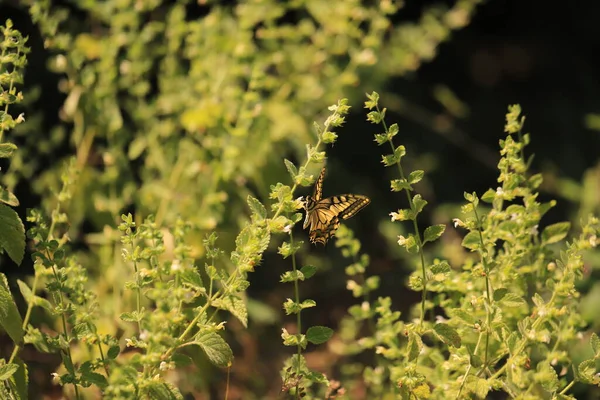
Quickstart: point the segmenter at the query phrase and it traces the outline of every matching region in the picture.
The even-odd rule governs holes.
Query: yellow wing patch
[[[305,203],[306,217],[304,224],[304,229],[309,228],[309,238],[312,243],[319,243],[325,245],[330,238],[334,235],[340,224],[340,219],[345,220],[355,215],[370,203],[370,199],[363,195],[345,194],[322,199],[322,188],[325,171],[324,166],[315,185],[313,196],[308,196]]]

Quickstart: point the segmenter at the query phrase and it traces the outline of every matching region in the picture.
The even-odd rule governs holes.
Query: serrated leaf
[[[594,376],[596,372],[596,363],[594,359],[589,359],[581,362],[577,369],[581,380],[585,383],[592,383],[594,379]]]
[[[423,343],[420,336],[413,332],[409,332],[409,335],[407,347],[408,357],[408,361],[412,361],[416,359],[420,353],[423,347]]]
[[[0,202],[10,206],[15,207],[19,205],[19,201],[15,195],[11,192],[7,190],[0,186]]]
[[[596,358],[600,358],[600,339],[596,333],[592,333],[591,337],[590,338],[590,343]]]
[[[486,379],[477,377],[474,377],[470,382],[469,387],[469,391],[475,394],[477,398],[482,399],[486,399],[488,395],[490,389],[490,385]]]
[[[179,389],[172,384],[168,382],[160,381],[150,381],[143,387],[143,392],[147,394],[148,398],[154,400],[183,400],[183,396],[180,392]]]
[[[264,206],[259,200],[254,197],[248,194],[247,198],[247,202],[254,216],[257,216],[259,220],[262,220],[266,218],[267,214],[266,208]]]
[[[104,389],[108,384],[106,377],[98,373],[90,371],[84,371],[86,372],[82,372],[82,379],[83,379],[88,382],[99,387],[99,388]]]
[[[390,191],[397,192],[404,190],[412,190],[412,188],[410,184],[404,179],[395,179],[390,181],[391,189],[392,190]]]
[[[476,319],[473,313],[465,311],[465,310],[457,308],[450,310],[450,315],[457,318],[462,320],[468,324],[473,325],[476,321]]]
[[[199,290],[204,288],[203,282],[200,273],[195,269],[187,268],[181,271],[179,275],[183,284],[191,287],[194,289]]]
[[[446,226],[443,224],[437,224],[439,225],[435,225],[427,227],[424,232],[424,243],[431,242],[432,242],[436,240],[442,235],[445,230]]]
[[[553,392],[557,390],[559,386],[559,383],[557,374],[553,367],[546,361],[538,363],[538,371],[536,375],[536,379],[547,392]]]
[[[245,302],[241,299],[237,297],[233,296],[229,296],[225,298],[220,298],[216,299],[211,303],[214,307],[228,311],[238,319],[246,329],[248,322],[248,314]]]
[[[565,238],[567,235],[570,228],[570,222],[560,222],[547,226],[542,233],[541,237],[543,243],[548,244],[555,243]]]
[[[300,270],[304,276],[305,279],[309,279],[311,277],[316,273],[317,269],[317,267],[310,265],[309,265],[302,267]]]
[[[28,372],[26,364],[20,359],[16,356],[14,363],[19,364],[19,369],[13,374],[12,378],[15,385],[16,391],[17,399],[22,400],[28,400],[29,379]]]
[[[447,324],[443,323],[438,323],[434,325],[434,330],[437,335],[443,342],[456,348],[459,348],[461,345],[461,339],[456,330]]]
[[[429,399],[431,396],[431,390],[428,384],[424,382],[412,389],[412,394],[414,394],[415,395],[417,399]]]
[[[231,364],[233,357],[232,350],[222,337],[218,333],[208,330],[204,330],[195,335],[195,340],[190,344],[196,344],[203,350],[212,364],[219,367],[226,367]]]
[[[8,282],[5,275],[0,273],[0,325],[8,334],[10,336],[14,343],[20,343],[24,334],[22,327],[23,323],[17,307],[15,303],[12,295],[9,289]]]
[[[4,249],[8,255],[16,264],[20,265],[23,258],[25,247],[25,230],[22,222],[17,213],[12,209],[4,204],[0,204],[0,249]]]
[[[309,342],[317,345],[324,343],[330,339],[333,334],[333,329],[323,326],[313,326],[308,329],[306,333],[306,338]]]
[[[413,184],[415,184],[421,181],[424,175],[424,171],[422,170],[415,170],[410,173],[407,179],[408,183],[412,185]]]
[[[295,181],[297,174],[298,176],[298,171],[296,167],[292,162],[287,159],[284,159],[284,163],[286,167],[286,168],[290,174],[293,182],[294,181]]]
[[[505,307],[510,308],[516,308],[520,307],[525,306],[527,305],[526,301],[520,296],[517,295],[513,293],[506,293],[506,294],[500,301]]]
[[[14,152],[15,151],[17,150],[17,146],[15,144],[6,142],[7,143],[0,143],[0,158],[10,158]]]
[[[120,318],[122,321],[129,322],[138,322],[138,315],[133,312],[126,312],[120,314]]]
[[[0,381],[4,381],[8,380],[18,369],[20,365],[12,363],[11,364],[7,364],[3,365],[0,366]]]
[[[475,231],[470,231],[463,239],[461,245],[466,248],[472,251],[475,251],[481,248],[481,241],[480,239],[479,232]]]

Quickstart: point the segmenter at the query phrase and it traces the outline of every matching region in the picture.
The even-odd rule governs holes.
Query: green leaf
[[[0,202],[1,202],[10,206],[15,207],[19,205],[19,201],[15,195],[11,192],[5,189],[0,186]]]
[[[535,376],[536,381],[539,382],[544,389],[549,392],[553,392],[557,390],[559,386],[558,376],[556,372],[549,362],[543,361],[538,364],[537,370],[538,370]]]
[[[154,400],[183,400],[183,396],[177,387],[170,383],[162,381],[158,381],[148,380],[142,389],[143,393],[147,394],[147,398]]]
[[[284,159],[284,163],[286,167],[292,178],[292,181],[295,181],[296,177],[298,174],[298,172],[296,166],[290,161],[286,159]]]
[[[107,352],[107,357],[110,359],[116,359],[120,353],[120,346],[118,345],[113,345],[115,346],[111,346]]]
[[[423,199],[422,200],[422,195],[418,194],[413,197],[412,201],[413,201],[415,215],[421,212],[427,203],[427,201]]]
[[[300,270],[304,276],[305,279],[308,279],[314,275],[318,269],[317,268],[317,267],[310,265],[309,265],[302,267]]]
[[[449,313],[453,317],[455,317],[465,322],[470,325],[473,325],[476,321],[476,319],[472,312],[468,312],[465,310],[458,308],[454,308],[456,309],[451,309]]]
[[[424,175],[424,171],[422,170],[415,170],[410,173],[407,179],[408,183],[412,185],[413,184],[415,184],[421,181]]]
[[[458,349],[461,345],[461,339],[456,330],[447,324],[443,323],[438,323],[434,325],[434,330],[437,335],[441,341]]]
[[[492,190],[493,189],[489,189],[481,196],[481,200],[487,203],[492,203],[494,200],[496,196],[496,191]]]
[[[412,188],[410,184],[404,179],[395,179],[390,181],[391,187],[391,191],[396,192],[398,192],[404,190],[412,190]]]
[[[435,241],[436,240],[442,235],[446,228],[445,224],[437,224],[439,225],[435,225],[427,227],[424,232],[424,243],[431,242]]]
[[[506,294],[500,301],[505,307],[512,308],[516,308],[520,307],[527,306],[526,302],[522,297],[517,295],[513,293],[506,293]]]
[[[22,360],[16,357],[14,362],[19,365],[19,369],[13,374],[13,379],[18,397],[18,399],[27,400],[28,396],[29,383],[27,366]]]
[[[411,331],[409,335],[407,347],[408,355],[408,361],[412,361],[416,359],[420,353],[423,347],[423,343],[421,337],[415,333]]]
[[[24,334],[22,327],[22,320],[12,295],[9,289],[8,282],[5,275],[0,273],[0,326],[6,331],[13,341],[16,344],[20,343]]]
[[[570,228],[570,222],[560,222],[547,226],[542,233],[541,237],[543,243],[548,244],[555,243],[565,238]]]
[[[192,287],[193,289],[200,290],[204,288],[203,282],[200,273],[194,268],[186,268],[179,274],[183,284]]]
[[[585,383],[591,384],[594,380],[594,376],[596,372],[596,362],[592,359],[588,359],[580,363],[577,369],[581,380]]]
[[[211,363],[218,367],[226,367],[231,364],[233,357],[232,350],[222,337],[216,332],[209,330],[204,330],[195,335],[195,340],[189,344],[196,344],[204,351]]]
[[[87,382],[97,386],[102,389],[109,385],[108,384],[106,377],[98,373],[91,371],[85,371],[81,372],[82,376],[81,377]]]
[[[486,378],[481,378],[477,377],[473,377],[468,380],[468,388],[469,392],[474,393],[477,398],[482,399],[488,398],[487,397],[490,389],[490,385]]]
[[[475,354],[471,354],[470,357],[470,363],[473,367],[478,368],[482,366],[483,364],[483,362],[480,357]]]
[[[504,288],[498,288],[494,290],[494,292],[493,297],[494,301],[501,301],[508,292],[508,289]]]
[[[543,181],[543,177],[541,173],[540,173],[532,175],[529,179],[529,182],[530,186],[532,189],[536,189],[541,185]]]
[[[19,368],[19,364],[10,363],[12,364],[8,364],[2,365],[0,367],[0,381],[5,381],[9,379]]]
[[[229,296],[225,298],[220,298],[216,299],[211,303],[214,307],[228,311],[238,319],[246,329],[248,322],[248,314],[246,306],[244,301],[237,297],[233,296]]]
[[[600,340],[597,334],[593,332],[590,338],[590,343],[592,347],[594,354],[596,358],[600,358]]]
[[[311,308],[316,306],[316,302],[314,300],[310,299],[307,299],[301,302],[300,305],[301,309]]]
[[[318,345],[326,342],[332,337],[333,333],[333,329],[323,326],[313,326],[308,329],[306,333],[306,339],[311,343]]]
[[[248,194],[247,198],[247,202],[254,216],[258,217],[258,220],[263,220],[266,218],[267,214],[266,208],[264,206],[259,200]]]
[[[478,231],[471,231],[463,238],[462,245],[462,246],[472,251],[475,251],[481,248],[481,241],[480,236]]]
[[[15,151],[17,150],[17,146],[15,144],[6,142],[8,143],[0,143],[0,158],[10,158],[14,152]]]
[[[19,266],[23,258],[25,247],[25,229],[21,220],[16,212],[12,209],[4,204],[0,204],[0,250],[4,249],[8,255]]]

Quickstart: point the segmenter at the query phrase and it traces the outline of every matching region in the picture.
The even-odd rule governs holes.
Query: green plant
[[[390,298],[380,298],[372,304],[367,301],[359,308],[350,309],[354,320],[359,321],[374,314],[377,319],[376,329],[368,336],[356,337],[357,329],[351,325],[350,344],[344,349],[347,356],[374,348],[382,357],[375,358],[375,366],[363,368],[363,380],[373,395],[395,394],[407,398],[486,398],[491,391],[502,391],[514,398],[575,398],[568,393],[575,383],[600,384],[594,362],[600,357],[600,341],[594,332],[590,337],[592,354],[577,366],[569,351],[579,339],[584,324],[577,310],[579,294],[574,284],[583,276],[583,256],[598,245],[599,219],[590,215],[582,222],[581,233],[565,243],[570,226],[567,222],[551,224],[538,231],[541,218],[556,202],[539,203],[536,190],[542,182],[541,174],[529,174],[524,149],[530,140],[529,134],[522,134],[524,119],[518,106],[511,106],[507,115],[506,138],[500,141],[502,159],[499,163],[499,187],[481,195],[465,193],[466,204],[461,208],[466,217],[454,220],[455,226],[468,230],[461,245],[477,257],[466,254],[463,265],[453,265],[423,251],[423,244],[439,237],[444,231],[443,225],[426,228],[421,235],[416,219],[426,202],[418,195],[407,197],[409,208],[392,213],[392,220],[413,221],[414,234],[399,237],[398,244],[416,256],[412,259],[419,266],[409,279],[409,287],[423,294],[416,321],[399,321],[400,314],[391,310]],[[373,93],[367,97],[368,120],[384,125],[384,132],[374,136],[378,144],[391,143],[398,130],[396,125],[385,126],[385,111],[378,108],[379,95]],[[399,167],[400,179],[392,181],[392,191],[404,190],[408,195],[423,175],[423,171],[415,171],[406,177]],[[399,165],[406,149],[392,144],[393,154],[382,158],[385,165]],[[356,254],[358,244],[350,240],[355,251],[346,254]],[[424,318],[429,309],[432,318]],[[481,201],[490,205],[482,208]],[[340,238],[340,244],[349,239]]]
[[[27,39],[17,30],[13,29],[12,20],[7,20],[4,26],[0,26],[0,154],[0,158],[7,159],[12,158],[17,148],[15,144],[5,141],[5,134],[24,121],[24,117],[22,113],[15,119],[9,111],[9,105],[12,108],[22,102],[23,98],[22,92],[17,90],[17,85],[23,83],[23,71],[26,65],[29,49],[26,45]],[[24,227],[17,213],[8,206],[14,207],[20,205],[17,197],[0,184],[0,254],[6,252],[15,263],[20,264],[22,260],[25,246]]]

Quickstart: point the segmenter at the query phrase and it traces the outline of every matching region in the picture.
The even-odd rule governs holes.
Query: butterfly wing
[[[323,182],[325,174],[326,169],[327,168],[323,167],[319,176],[315,184],[313,194],[313,199],[316,203],[322,199],[322,194]]]
[[[343,194],[345,195],[334,196],[320,200],[313,209],[307,212],[307,218],[306,223],[309,227],[309,238],[312,243],[319,243],[325,245],[328,240],[334,235],[340,224],[340,218],[345,220],[353,216],[370,203],[370,199],[364,195]]]

